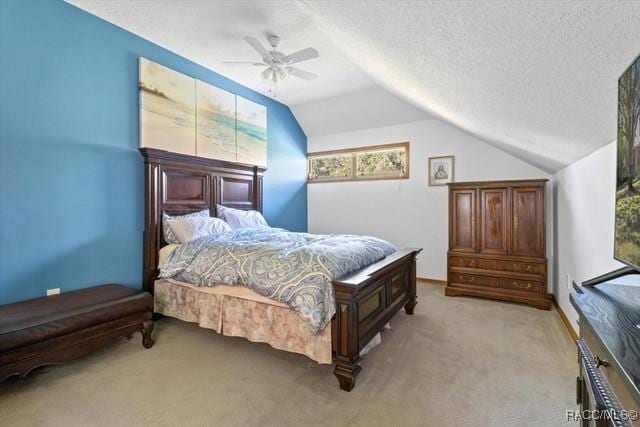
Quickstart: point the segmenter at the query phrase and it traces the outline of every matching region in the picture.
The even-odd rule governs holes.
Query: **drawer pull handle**
[[[596,364],[596,368],[597,367],[603,366],[606,367],[610,366],[610,363],[607,361],[603,359],[601,359],[596,355],[594,358],[594,363]]]
[[[513,284],[516,287],[522,289],[529,289],[533,286],[532,283],[527,283],[525,284],[514,281]]]
[[[476,262],[477,261],[474,260],[470,261],[468,266],[471,267],[475,267],[476,263]]]
[[[520,271],[523,269],[528,272],[532,271],[532,266],[530,265],[522,266],[516,263],[513,263],[512,266],[513,270],[516,271]]]
[[[467,278],[463,276],[460,276],[461,281],[464,282],[473,282],[475,278],[476,277]]]

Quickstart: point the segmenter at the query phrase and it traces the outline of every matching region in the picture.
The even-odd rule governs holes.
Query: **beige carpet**
[[[41,369],[25,380],[12,380],[0,385],[0,426],[45,425],[57,426],[136,425],[307,425],[540,426],[566,426],[565,409],[575,408],[574,395],[577,366],[575,349],[556,313],[538,310],[524,306],[462,297],[443,297],[443,287],[420,284],[419,301],[414,317],[400,313],[392,321],[392,330],[383,333],[383,343],[365,358],[356,388],[350,393],[341,392],[329,366],[316,364],[304,357],[275,350],[266,345],[223,336],[173,319],[161,320],[156,327],[156,344],[150,351],[142,348],[139,335],[131,342],[119,341],[92,356],[68,365]]]

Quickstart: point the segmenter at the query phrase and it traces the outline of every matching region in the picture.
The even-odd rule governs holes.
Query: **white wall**
[[[567,283],[567,276],[578,283],[623,266],[613,259],[615,192],[616,143],[614,142],[557,172],[553,177],[555,204],[555,266],[556,276],[554,293],[560,306],[577,331],[577,315],[569,300],[570,290]]]
[[[431,117],[431,115],[401,99],[379,86],[375,86],[341,95],[294,105],[290,107],[294,115],[303,128],[307,137],[311,137],[346,132],[375,127],[381,127],[424,120]]]
[[[398,180],[328,183],[312,183],[308,185],[308,210],[309,232],[314,233],[344,233],[373,235],[390,241],[401,247],[420,247],[424,249],[418,260],[418,277],[446,280],[446,254],[448,247],[448,187],[427,187],[427,157],[455,154],[455,181],[509,179],[550,178],[548,174],[454,127],[436,119],[421,121],[385,127],[308,138],[308,152],[406,141],[410,142],[410,180]],[[547,208],[548,254],[551,267],[552,243],[551,202]],[[547,199],[551,200],[550,190]]]

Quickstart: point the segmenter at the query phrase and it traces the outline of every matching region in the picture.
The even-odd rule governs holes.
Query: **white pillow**
[[[198,238],[231,231],[231,227],[224,221],[218,218],[193,216],[191,217],[182,217],[172,218],[168,220],[169,227],[180,243],[185,243]]]
[[[217,205],[217,209],[218,217],[224,220],[230,225],[232,229],[251,228],[264,228],[269,226],[260,212],[253,210],[242,210],[230,208],[219,205]]]
[[[169,221],[173,219],[179,218],[194,217],[210,217],[209,209],[204,209],[204,210],[184,215],[172,217],[167,214],[163,212],[162,219],[162,223],[164,239],[167,244],[178,244],[180,243],[179,239],[175,236],[173,232],[169,226]]]

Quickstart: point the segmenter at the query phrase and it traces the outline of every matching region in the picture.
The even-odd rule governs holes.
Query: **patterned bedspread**
[[[161,270],[160,277],[172,278],[199,286],[211,286],[222,284],[248,287],[259,294],[287,305],[300,314],[310,325],[312,334],[316,334],[328,324],[335,312],[335,300],[332,280],[371,264],[396,251],[391,243],[373,237],[349,235],[316,235],[290,232],[280,229],[263,228],[259,229],[241,229],[201,238],[182,245],[173,252]]]

